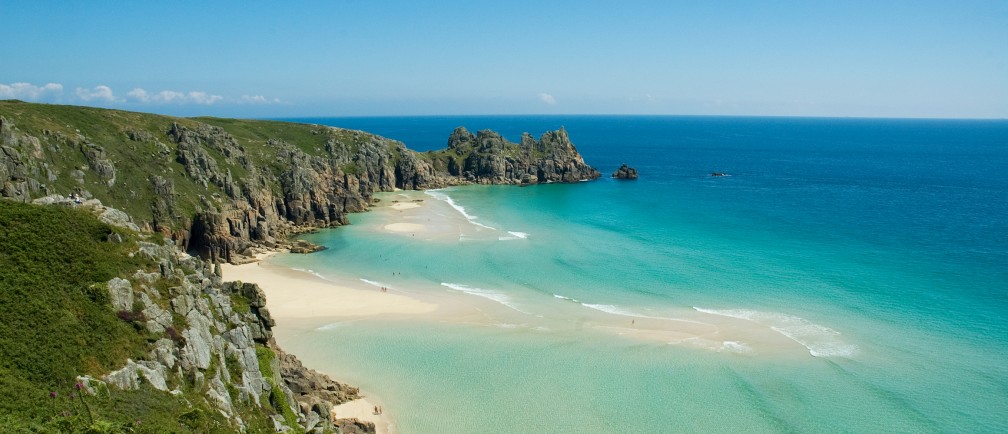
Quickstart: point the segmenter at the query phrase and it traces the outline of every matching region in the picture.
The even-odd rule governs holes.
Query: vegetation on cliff
[[[572,182],[599,177],[598,171],[585,164],[563,129],[546,133],[538,141],[526,134],[517,145],[488,130],[473,135],[460,128],[453,133],[445,150],[419,154],[406,148],[404,144],[364,132],[314,125],[267,121],[208,118],[181,118],[94,108],[0,101],[0,196],[26,202],[45,196],[76,193],[125,211],[143,228],[162,233],[182,247],[212,260],[236,261],[250,246],[282,244],[289,235],[303,229],[345,225],[348,213],[366,210],[375,191],[432,188],[469,183],[531,184],[547,182]]]
[[[39,206],[0,200],[0,428],[7,432],[274,432],[279,428],[294,432],[338,432],[329,412],[330,405],[353,399],[358,392],[305,368],[294,358],[279,351],[271,341],[271,320],[261,292],[256,285],[224,282],[211,273],[210,265],[171,246],[158,244],[159,234],[144,234],[104,223],[93,214],[108,210],[96,204]]]
[[[599,172],[584,163],[563,129],[513,144],[490,130],[472,134],[461,128],[453,133],[445,150],[417,154],[398,142],[363,132],[315,125],[212,118],[187,119],[103,109],[0,101],[0,426],[7,432],[332,432],[374,429],[356,420],[331,420],[330,406],[358,397],[358,391],[304,367],[293,355],[282,353],[272,340],[272,319],[257,285],[222,281],[212,263],[241,260],[257,246],[276,247],[289,244],[288,236],[302,230],[346,224],[346,213],[366,210],[375,192],[474,183],[532,184],[596,179]]]
[[[106,282],[136,270],[156,266],[148,259],[128,253],[137,248],[136,235],[127,230],[104,224],[88,213],[67,208],[31,206],[0,200],[0,366],[0,423],[6,431],[60,432],[81,431],[94,427],[100,431],[115,432],[131,429],[141,432],[176,432],[227,424],[223,417],[200,400],[191,400],[193,406],[187,406],[185,397],[175,397],[146,386],[133,391],[118,391],[90,396],[76,386],[80,375],[99,375],[119,368],[130,358],[141,359],[155,336],[144,328],[137,328],[132,320],[117,317],[110,303]]]

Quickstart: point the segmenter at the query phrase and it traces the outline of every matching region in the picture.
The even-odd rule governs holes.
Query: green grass
[[[334,143],[335,166],[355,174],[361,171],[353,161],[363,143],[384,140],[370,133],[279,121],[229,119],[208,117],[184,118],[88,107],[29,103],[7,100],[0,102],[0,115],[12,124],[16,134],[24,134],[38,139],[40,157],[29,159],[38,167],[46,163],[58,178],[50,182],[43,173],[31,175],[54,193],[66,195],[79,189],[86,190],[105,204],[125,211],[140,223],[153,221],[152,205],[156,199],[150,177],[156,174],[173,181],[176,218],[168,225],[175,230],[189,229],[192,217],[204,208],[200,196],[223,203],[227,201],[220,186],[211,184],[205,187],[189,178],[183,165],[176,160],[176,145],[167,134],[173,123],[194,130],[203,125],[219,127],[232,136],[249,160],[268,181],[266,187],[276,193],[281,191],[276,179],[287,168],[277,158],[277,147],[269,143],[277,139],[311,155],[331,160],[325,144]],[[111,188],[90,169],[81,148],[86,142],[101,146],[116,169],[116,183]],[[201,146],[215,161],[222,174],[230,171],[233,180],[240,185],[253,173],[234,160],[230,161],[211,145]],[[136,141],[130,139],[129,132],[140,132],[149,135],[150,140]],[[70,172],[83,167],[84,183],[79,185]],[[385,141],[385,147],[398,159],[395,142]]]
[[[271,386],[271,393],[268,399],[271,406],[279,413],[283,415],[287,425],[293,427],[295,433],[299,432],[303,432],[297,424],[297,418],[293,411],[287,404],[287,397],[278,385],[274,374],[271,367],[271,363],[275,357],[275,353],[269,348],[261,345],[256,345],[256,352],[260,371]]]
[[[138,255],[129,256],[136,248],[137,235],[102,223],[84,211],[60,207],[43,207],[0,200],[0,432],[152,432],[230,432],[234,429],[227,420],[205,402],[202,390],[183,380],[173,381],[184,393],[179,397],[154,389],[144,382],[139,390],[123,391],[113,388],[100,389],[97,396],[83,395],[75,387],[77,375],[99,376],[124,365],[128,358],[141,359],[149,350],[151,341],[161,336],[150,336],[147,331],[117,317],[108,299],[105,283],[113,277],[127,277],[139,268],[149,270],[157,266]],[[242,414],[252,432],[266,432],[272,428],[265,413],[249,404],[242,404]],[[125,238],[123,243],[107,242],[108,236],[114,232]]]

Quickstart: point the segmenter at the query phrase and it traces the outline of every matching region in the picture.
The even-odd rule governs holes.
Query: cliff
[[[67,195],[75,193],[126,211],[141,229],[160,233],[182,248],[213,261],[241,262],[251,246],[282,246],[290,235],[301,231],[347,224],[347,213],[366,210],[375,192],[399,189],[421,189],[473,183],[522,185],[551,182],[573,182],[598,178],[600,173],[586,164],[563,129],[546,133],[538,141],[526,133],[517,145],[488,130],[473,135],[461,127],[451,134],[445,150],[421,153],[407,149],[404,144],[365,132],[322,126],[280,122],[207,118],[189,119],[102,109],[0,101],[0,196],[23,202],[54,194]]]
[[[7,432],[366,432],[374,427],[355,420],[331,420],[330,406],[358,397],[358,391],[304,367],[293,355],[283,353],[272,340],[273,321],[257,285],[222,281],[213,264],[222,261],[241,262],[258,247],[310,250],[310,246],[292,245],[287,237],[301,231],[347,224],[347,213],[366,210],[376,191],[419,189],[471,183],[528,184],[596,179],[600,174],[585,164],[562,128],[536,139],[526,134],[518,145],[489,130],[474,135],[460,128],[450,136],[446,150],[418,154],[398,142],[364,132],[315,125],[209,118],[187,119],[103,109],[0,101],[0,360],[0,426]]]
[[[330,406],[359,397],[357,390],[304,367],[294,356],[279,351],[272,338],[273,321],[258,285],[222,281],[209,262],[187,254],[155,233],[140,233],[126,214],[91,199],[80,204],[50,197],[48,207],[0,200],[0,359],[0,425],[4,432],[345,432],[351,428],[374,431],[357,420],[332,420]]]
[[[496,132],[484,130],[474,135],[460,126],[450,135],[446,150],[430,153],[435,166],[453,176],[469,182],[485,184],[530,184],[560,182],[572,182],[597,179],[600,175],[598,171],[586,164],[571,142],[565,129],[545,133],[538,141],[527,133],[523,134],[520,144],[509,142]]]

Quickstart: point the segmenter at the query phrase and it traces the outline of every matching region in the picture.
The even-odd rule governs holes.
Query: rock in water
[[[638,173],[636,169],[628,166],[627,164],[623,164],[612,174],[612,178],[618,179],[631,180],[636,180],[638,177]]]

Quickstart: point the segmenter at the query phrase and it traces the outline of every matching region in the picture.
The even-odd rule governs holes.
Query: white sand
[[[421,207],[420,203],[414,202],[396,202],[390,206],[392,209],[400,211],[417,208]]]
[[[285,319],[356,317],[383,315],[414,315],[432,312],[438,307],[434,304],[425,302],[397,293],[383,292],[378,288],[368,289],[354,288],[326,280],[307,272],[300,271],[261,262],[239,265],[221,264],[224,280],[237,280],[258,283],[266,295],[269,310],[274,318],[281,322]]]
[[[427,232],[427,228],[425,225],[414,223],[391,223],[383,226],[385,230],[392,232],[403,233],[423,233]]]
[[[375,414],[375,406],[381,404],[376,404],[366,398],[361,398],[333,407],[331,414],[334,419],[355,418],[362,421],[375,423],[376,432],[380,434],[387,433],[395,433],[395,427],[390,417],[384,414],[384,408],[382,408],[382,414]]]

